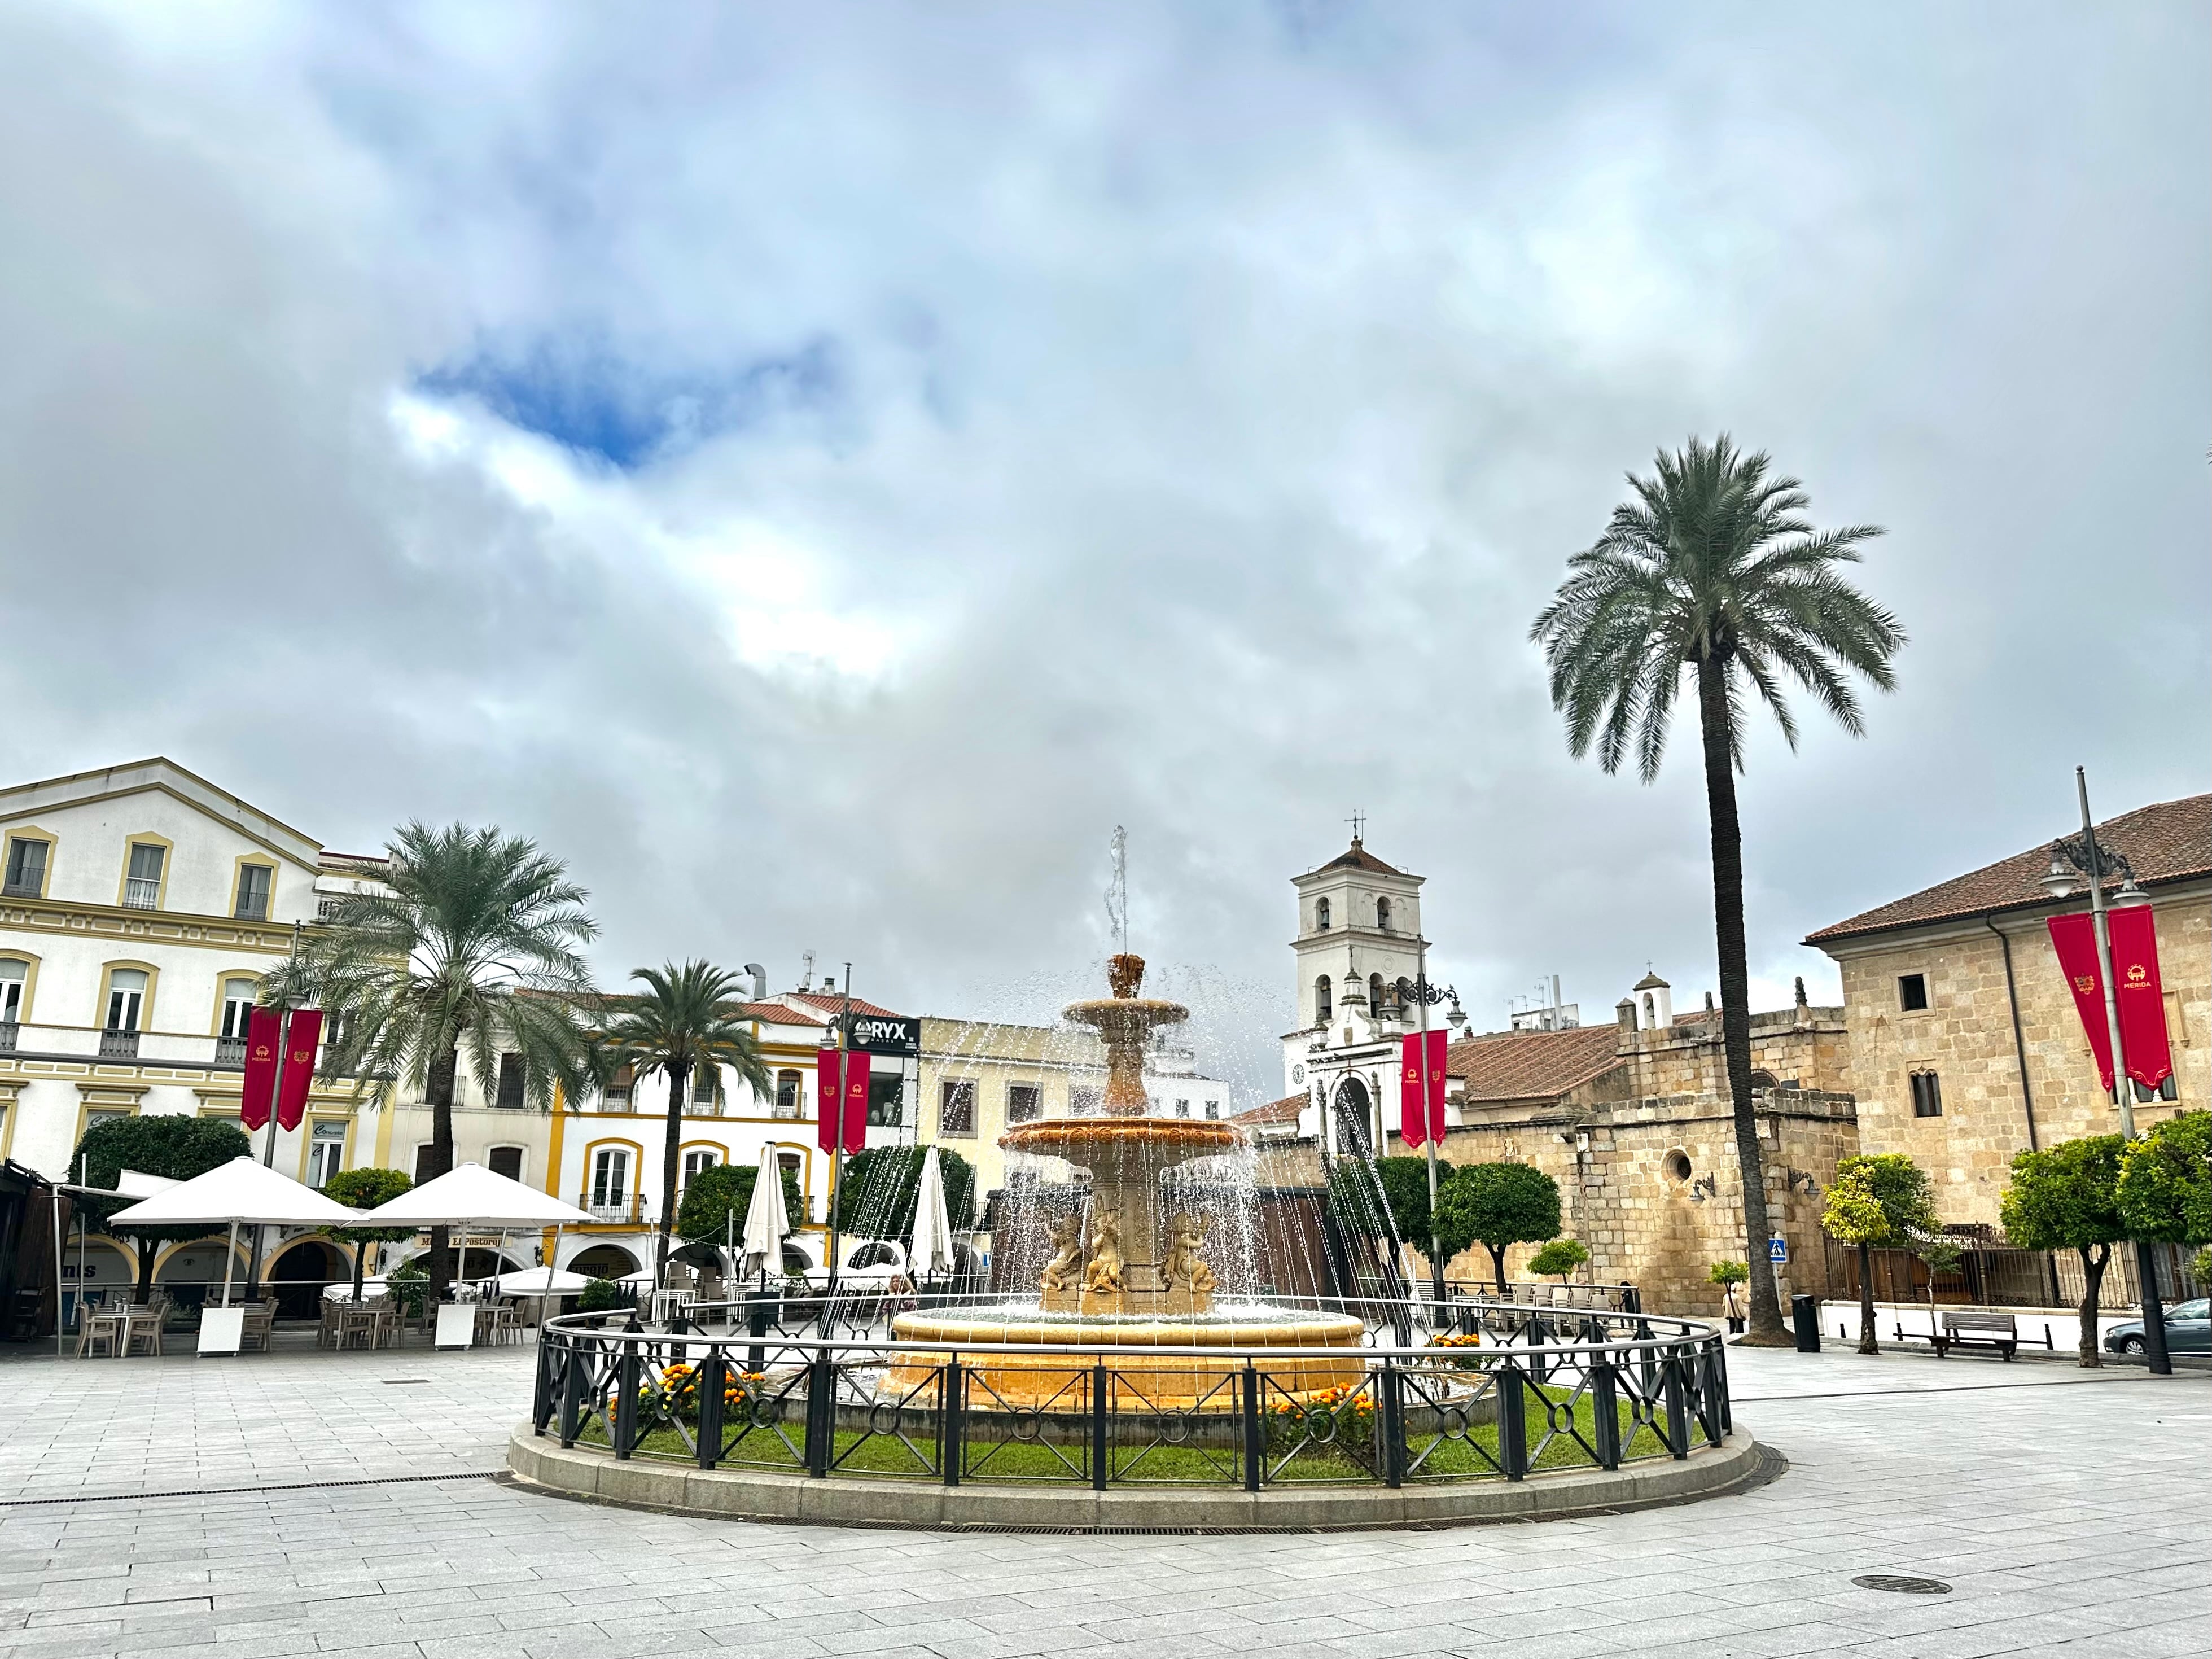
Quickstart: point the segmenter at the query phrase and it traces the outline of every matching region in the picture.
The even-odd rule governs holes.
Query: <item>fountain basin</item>
[[[1241,1409],[1235,1380],[1256,1349],[1270,1398],[1301,1399],[1330,1388],[1357,1388],[1367,1372],[1359,1353],[1301,1358],[1300,1349],[1361,1349],[1365,1328],[1358,1317],[1284,1309],[1226,1310],[1206,1316],[1054,1315],[1033,1307],[902,1315],[892,1322],[897,1341],[946,1344],[945,1352],[899,1352],[886,1370],[878,1395],[896,1399],[927,1384],[934,1370],[963,1346],[1010,1344],[1060,1347],[1061,1352],[963,1354],[969,1382],[969,1410],[1062,1411],[1079,1409],[1099,1358],[1106,1364],[1112,1403],[1121,1410],[1156,1409],[1229,1413]],[[1223,1349],[1222,1354],[1146,1354],[1162,1349]],[[1064,1351],[1071,1346],[1099,1350],[1097,1355],[1079,1359]]]

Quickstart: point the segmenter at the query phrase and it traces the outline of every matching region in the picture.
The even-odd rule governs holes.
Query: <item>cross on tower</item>
[[[1361,840],[1366,817],[1363,811],[1356,808],[1348,821],[1352,830],[1352,839],[1356,843]]]

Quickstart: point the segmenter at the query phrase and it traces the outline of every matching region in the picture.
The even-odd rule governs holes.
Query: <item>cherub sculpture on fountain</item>
[[[1075,1288],[1084,1255],[1081,1217],[1078,1214],[1070,1214],[1048,1223],[1045,1232],[1054,1251],[1040,1274],[1040,1287],[1046,1292],[1062,1292]]]
[[[1200,1253],[1213,1223],[1212,1216],[1177,1211],[1170,1226],[1170,1243],[1162,1270],[1170,1297],[1177,1299],[1187,1296],[1193,1311],[1206,1311],[1217,1281],[1214,1273]]]
[[[1094,1210],[1093,1228],[1089,1247],[1090,1264],[1085,1277],[1085,1290],[1089,1292],[1118,1297],[1121,1291],[1124,1259],[1121,1247],[1119,1215],[1111,1208],[1099,1207]]]

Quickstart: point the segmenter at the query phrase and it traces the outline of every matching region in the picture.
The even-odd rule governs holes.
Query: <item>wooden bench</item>
[[[2006,1362],[2013,1360],[2022,1340],[2017,1330],[2015,1317],[2011,1314],[1968,1311],[1946,1312],[1942,1316],[1942,1329],[1925,1334],[1904,1332],[1900,1322],[1895,1333],[1899,1340],[1929,1340],[1939,1358],[1947,1357],[1949,1348],[1987,1347],[1999,1352]],[[2041,1346],[2051,1346],[2047,1330]]]

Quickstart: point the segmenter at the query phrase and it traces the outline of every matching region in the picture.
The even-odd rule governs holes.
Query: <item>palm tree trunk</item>
[[[665,1288],[667,1262],[671,1252],[672,1224],[677,1206],[683,1114],[690,1068],[688,1063],[678,1062],[668,1068],[670,1091],[665,1142],[654,1281],[656,1288]]]
[[[458,1060],[457,1049],[449,1049],[442,1057],[434,1061],[428,1071],[426,1091],[433,1116],[433,1139],[425,1167],[417,1173],[424,1181],[448,1172],[453,1165],[453,1107]],[[448,1229],[441,1226],[431,1230],[427,1297],[433,1304],[443,1300],[455,1275]]]
[[[1765,1200],[1763,1160],[1753,1105],[1741,842],[1730,744],[1726,663],[1706,657],[1696,664],[1709,810],[1723,1048],[1739,1159],[1750,1280],[1750,1340],[1777,1346],[1785,1340],[1769,1249],[1771,1232]]]

